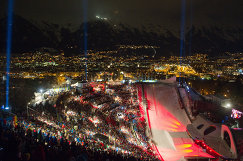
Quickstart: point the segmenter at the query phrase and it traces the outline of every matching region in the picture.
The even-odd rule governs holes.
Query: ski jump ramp
[[[137,90],[140,109],[142,117],[146,120],[147,124],[147,129],[146,129],[148,136],[150,136],[154,148],[159,156],[161,160],[170,161],[174,161],[191,159],[195,158],[213,158],[212,156],[204,152],[199,146],[195,144],[186,131],[186,126],[191,123],[189,118],[183,106],[179,90],[175,81],[161,81],[163,82],[151,83],[137,83]]]

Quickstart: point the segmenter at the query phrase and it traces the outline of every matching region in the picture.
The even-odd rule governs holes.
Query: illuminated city
[[[242,1],[218,1],[212,2],[208,0],[200,1],[187,0],[173,1],[130,1],[126,0],[117,2],[108,0],[104,1],[89,0],[62,2],[56,0],[48,1],[7,0],[0,3],[0,138],[0,161],[134,161],[243,161],[243,58]]]

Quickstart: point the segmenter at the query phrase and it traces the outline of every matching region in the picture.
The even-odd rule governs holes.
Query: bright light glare
[[[41,94],[43,91],[43,89],[42,89],[39,90]]]
[[[229,104],[228,102],[226,105],[226,108],[230,108],[231,106],[230,102]]]

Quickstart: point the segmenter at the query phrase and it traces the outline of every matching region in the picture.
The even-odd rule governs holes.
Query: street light
[[[225,106],[226,108],[230,108],[231,107],[231,103],[227,103]]]
[[[43,89],[42,89],[39,90],[41,94],[43,91]]]

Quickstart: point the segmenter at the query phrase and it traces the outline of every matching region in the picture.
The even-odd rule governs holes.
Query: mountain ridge
[[[96,20],[98,21],[90,21],[87,23],[88,33],[87,39],[88,43],[88,49],[97,50],[115,50],[118,45],[151,45],[160,47],[158,50],[159,55],[165,56],[172,55],[178,55],[180,50],[180,38],[174,33],[167,29],[161,28],[162,26],[150,25],[150,28],[143,27],[139,29],[123,24],[114,24],[108,21]],[[13,21],[13,26],[12,51],[18,53],[33,51],[36,49],[44,47],[53,48],[64,51],[65,55],[76,55],[81,53],[84,48],[84,35],[83,24],[79,26],[79,28],[74,31],[66,27],[55,24],[43,22],[37,24],[27,20],[20,16],[14,14]],[[241,44],[243,43],[243,29],[237,28],[221,28],[214,26],[207,28],[205,27],[197,28],[193,25],[191,29],[187,29],[185,36],[185,50],[186,55],[196,53],[207,53],[213,56],[217,55],[223,52],[242,52],[243,48]],[[3,17],[0,21],[0,51],[5,53],[6,41],[6,25],[7,19]]]

